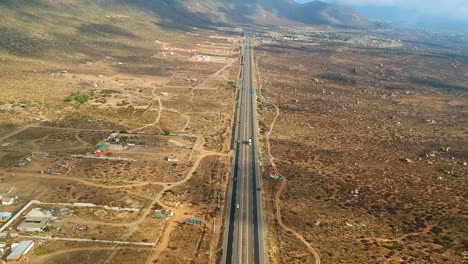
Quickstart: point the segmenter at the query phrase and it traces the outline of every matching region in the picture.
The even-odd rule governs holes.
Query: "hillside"
[[[290,0],[208,0],[204,1],[196,0],[180,0],[176,1],[162,0],[149,1],[147,0],[139,0],[137,1],[128,1],[128,3],[153,10],[156,14],[162,18],[176,21],[180,23],[224,23],[244,23],[264,25],[288,25],[301,23],[305,24],[331,26],[348,27],[358,27],[358,28],[371,26],[371,23],[354,11],[348,8],[339,5],[329,4],[319,1],[315,1],[305,4],[300,4]]]
[[[238,33],[232,34],[194,28],[195,24],[206,23],[202,15],[192,17],[185,7],[172,4],[110,0],[0,0],[0,175],[0,190],[5,194],[10,187],[9,196],[22,197],[14,204],[0,209],[14,215],[32,200],[56,204],[41,209],[65,212],[56,214],[61,219],[49,224],[41,235],[65,239],[56,241],[41,238],[28,255],[28,262],[35,264],[78,263],[82,264],[115,263],[183,263],[190,259],[195,263],[208,263],[217,248],[223,219],[217,203],[224,194],[226,181],[223,177],[230,167],[229,150],[233,120],[235,91],[232,87],[237,83],[239,49],[242,38]],[[189,216],[211,223],[203,227],[180,225]],[[97,208],[62,208],[63,203],[93,203]],[[120,131],[122,143],[110,145],[107,138],[114,131]],[[156,219],[152,214],[162,208],[168,219]],[[14,231],[24,218],[20,212],[10,231]],[[129,212],[104,209],[116,207],[131,208]],[[117,244],[97,244],[95,240],[103,239]],[[121,244],[144,246],[120,247],[115,241],[127,241]],[[96,147],[116,150],[95,153]],[[19,242],[19,238],[7,239],[3,243]],[[75,238],[84,239],[85,243],[76,242]],[[76,226],[84,226],[78,233]],[[177,14],[179,20],[172,19]]]
[[[365,27],[370,25],[368,21],[350,9],[317,1],[306,4],[298,4],[290,0],[256,0],[252,1],[242,0],[127,0],[81,0],[77,1],[59,0],[41,0],[31,1],[21,0],[15,1],[7,0],[0,2],[0,49],[19,55],[44,55],[47,50],[61,51],[69,54],[76,52],[94,55],[101,53],[96,47],[102,45],[107,49],[112,48],[134,48],[134,41],[148,38],[147,32],[156,30],[161,26],[170,26],[163,31],[168,33],[181,26],[195,26],[200,27],[236,24],[279,25],[292,25],[300,23],[329,26],[354,27]],[[102,37],[98,42],[96,37]]]

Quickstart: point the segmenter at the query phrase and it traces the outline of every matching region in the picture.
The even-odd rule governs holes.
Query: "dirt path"
[[[367,239],[371,241],[372,242],[396,242],[403,243],[405,238],[419,236],[427,234],[435,227],[439,225],[439,223],[434,223],[436,224],[430,224],[428,225],[423,229],[419,231],[406,234],[395,238],[391,238],[387,239],[388,238],[372,237],[365,237],[365,239]]]
[[[158,103],[158,113],[157,117],[154,122],[142,125],[142,126],[132,130],[135,132],[142,130],[149,127],[155,127],[160,122],[163,112],[166,111],[176,113],[180,115],[186,119],[184,126],[180,129],[175,132],[183,132],[189,127],[191,119],[189,115],[180,112],[179,110],[171,108],[166,108],[164,107],[160,96],[156,94],[156,91],[162,87],[155,87],[152,91],[153,101],[144,112],[155,110],[152,106],[156,100]],[[228,67],[231,66],[234,61],[232,61],[220,70],[212,75],[213,76],[217,75]],[[206,89],[202,88],[194,87],[196,88],[191,89],[191,101],[195,95],[194,93],[194,89]],[[165,86],[170,80],[170,79],[162,85],[163,87],[170,88],[174,87]],[[206,88],[211,89],[217,90],[219,88]],[[181,88],[187,88],[185,85]]]
[[[0,142],[13,136],[18,134],[31,127],[32,127],[31,125],[29,126],[22,127],[4,135],[1,137],[0,138]]]
[[[30,142],[33,147],[34,148],[29,149],[27,148],[23,148],[29,150],[32,152],[41,153],[45,154],[56,151],[70,150],[74,150],[85,149],[93,146],[91,144],[83,140],[79,137],[79,131],[72,131],[69,133],[73,133],[73,136],[80,144],[73,147],[63,148],[54,148],[48,149],[41,151],[41,146],[37,143],[43,141],[50,137],[50,136],[58,134],[58,133],[49,134],[41,138],[30,141]]]
[[[128,225],[129,229],[129,232],[123,236],[122,240],[125,240],[132,236],[138,229],[140,224],[147,218],[155,204],[159,204],[166,209],[176,212],[176,216],[172,219],[170,219],[168,225],[164,231],[158,244],[154,247],[153,251],[148,258],[147,263],[152,263],[168,246],[170,235],[178,221],[180,221],[185,215],[180,208],[173,208],[161,203],[161,198],[165,192],[189,181],[200,165],[201,161],[208,156],[227,156],[232,154],[226,153],[218,153],[204,150],[205,141],[203,137],[198,137],[194,146],[194,151],[198,152],[197,158],[192,167],[183,180],[171,183],[159,183],[164,188],[156,194],[152,200],[149,206],[143,209],[142,213],[138,219]],[[105,264],[111,263],[120,248],[116,246],[113,252],[106,261]]]
[[[126,188],[139,187],[148,185],[153,184],[150,182],[145,182],[128,184],[120,185],[114,185],[108,186],[110,185],[99,184],[84,180],[80,179],[63,176],[47,175],[41,175],[38,177],[42,178],[51,179],[57,179],[73,181],[78,182],[84,185],[105,189],[119,189]]]
[[[139,187],[148,185],[152,184],[157,185],[167,184],[166,183],[154,182],[132,182],[126,181],[128,182],[127,184],[119,185],[110,185],[100,184],[85,180],[76,178],[74,178],[62,175],[49,175],[34,173],[30,173],[24,172],[26,173],[21,173],[21,176],[25,176],[34,177],[45,179],[57,179],[77,182],[87,186],[95,187],[105,189],[119,189],[126,188]]]
[[[276,210],[275,214],[279,225],[285,230],[290,232],[295,235],[297,239],[299,239],[309,250],[313,254],[315,258],[315,264],[320,264],[321,260],[319,255],[317,251],[311,246],[303,236],[283,223],[281,213],[281,200],[280,198],[282,193],[285,189],[287,184],[287,179],[283,178],[281,185],[278,191],[275,196],[275,204]],[[271,152],[271,148],[270,137],[277,119],[279,117],[280,113],[279,107],[277,105],[273,104],[276,110],[275,116],[266,135],[267,150],[269,158],[270,163],[274,170],[277,171],[276,165],[274,161],[275,159]]]
[[[102,225],[116,227],[123,227],[127,226],[132,223],[131,222],[127,222],[113,223],[106,221],[93,220],[85,219],[70,219],[65,221],[68,223],[70,223],[84,225]]]
[[[109,129],[85,129],[73,128],[55,127],[51,126],[35,125],[27,125],[0,137],[0,142],[11,137],[16,135],[30,128],[39,128],[50,129],[66,131],[77,132],[109,132],[113,130]]]
[[[216,76],[220,75],[221,73],[229,67],[233,65],[233,63],[238,61],[237,59],[233,59],[222,68],[216,72],[212,75],[213,77]]]
[[[154,126],[160,122],[161,116],[164,109],[160,96],[156,94],[156,91],[162,87],[155,87],[154,87],[151,92],[152,96],[152,101],[149,105],[144,112],[145,113],[149,111],[155,110],[153,106],[156,100],[158,103],[158,113],[157,117],[154,122],[143,125],[142,126],[132,130],[134,132],[139,131],[148,127]],[[168,80],[163,83],[162,86],[163,87],[172,80],[172,75]],[[160,128],[158,129],[162,132]]]
[[[164,108],[160,96],[156,95],[155,92],[158,88],[153,88],[152,93],[154,97],[153,101],[146,111],[144,112],[149,111],[154,109],[151,109],[151,105],[156,101],[157,101],[159,106],[158,109],[158,114],[156,119],[154,122],[143,125],[142,126],[132,130],[132,132],[134,132],[142,130],[149,127],[155,127],[160,121],[163,111],[167,111],[176,113],[182,116],[186,119],[184,126],[179,130],[175,132],[182,132],[186,130],[189,126],[190,122],[190,116],[186,115],[175,109],[169,108]],[[161,130],[161,128],[158,129]]]
[[[203,146],[205,142],[204,138],[200,137],[200,140],[197,140],[195,147],[199,153],[195,162],[191,169],[188,173],[185,179],[176,183],[169,185],[164,186],[164,189],[160,192],[156,198],[156,202],[162,206],[176,213],[175,217],[171,219],[168,225],[164,231],[161,239],[155,247],[153,253],[148,257],[147,264],[150,264],[155,262],[162,252],[167,249],[170,239],[170,235],[174,230],[178,221],[182,220],[185,215],[184,212],[189,211],[179,208],[175,208],[165,205],[161,202],[161,198],[164,192],[189,181],[193,175],[200,165],[201,161],[205,158],[211,156],[229,156],[233,153],[223,153],[208,151],[204,150]]]
[[[275,117],[274,118],[270,126],[269,130],[266,135],[267,149],[268,154],[270,159],[269,158],[270,163],[274,170],[277,170],[276,163],[275,165],[274,159],[275,159],[271,152],[270,136],[272,131],[273,131],[276,121],[280,114],[280,112],[279,108],[275,105],[272,105],[275,107],[276,111]]]
[[[189,127],[190,121],[190,116],[187,115],[182,113],[179,111],[175,109],[169,109],[165,108],[164,111],[168,111],[176,113],[182,116],[186,119],[186,122],[183,128],[182,129],[175,131],[178,132],[183,132]]]
[[[280,204],[280,197],[282,193],[286,187],[288,181],[284,178],[280,187],[280,188],[276,194],[275,198],[276,216],[277,219],[280,226],[285,230],[292,233],[293,234],[305,245],[314,256],[315,258],[315,264],[320,264],[321,260],[319,255],[317,251],[307,242],[303,236],[294,230],[285,225],[282,220]]]
[[[31,263],[36,264],[47,264],[49,258],[60,255],[69,253],[85,251],[87,252],[92,251],[109,251],[113,249],[113,247],[107,247],[97,246],[95,247],[82,247],[63,250],[55,251],[51,253],[39,256],[36,256],[33,258]],[[124,247],[121,249],[138,250],[149,250],[148,248],[134,247]]]
[[[192,167],[183,180],[176,182],[165,182],[151,183],[160,185],[164,188],[156,194],[152,200],[149,206],[142,210],[142,213],[136,221],[128,224],[129,230],[123,237],[124,241],[130,237],[137,231],[139,226],[147,217],[151,212],[151,208],[158,203],[165,208],[173,211],[177,214],[173,218],[169,220],[166,227],[161,236],[159,241],[147,259],[147,263],[153,263],[168,246],[170,239],[170,235],[176,227],[178,221],[183,220],[185,210],[178,208],[172,208],[161,203],[161,199],[164,193],[169,190],[180,185],[184,184],[189,181],[195,172],[199,167],[202,160],[209,156],[229,156],[233,153],[223,153],[204,150],[205,138],[198,136],[191,153],[191,158],[195,155],[196,159]],[[161,98],[155,93],[159,87],[152,90],[153,100],[149,107],[148,106],[147,111],[153,110],[152,106],[157,100],[159,105],[158,110],[158,116],[154,122],[143,125],[140,127],[133,130],[134,131],[139,131],[148,127],[154,126],[160,122],[163,112],[168,111],[176,113],[184,117],[186,121],[183,127],[176,132],[183,132],[190,126],[190,116],[182,113],[176,109],[164,108]],[[113,251],[105,263],[111,263],[119,250],[118,246],[112,248]],[[214,76],[218,75],[235,62],[234,60],[212,75]],[[195,95],[192,91],[199,88],[195,88],[191,90],[193,98]],[[215,90],[218,88],[207,88]]]
[[[82,132],[110,132],[113,130],[109,129],[85,129],[75,128],[57,127],[52,126],[36,125],[31,125],[26,127],[27,128],[41,128],[59,130],[69,131]]]
[[[162,114],[163,108],[162,102],[160,97],[158,95],[157,99],[159,107],[158,110],[158,114],[157,118],[155,122],[155,124],[159,123],[160,119]]]

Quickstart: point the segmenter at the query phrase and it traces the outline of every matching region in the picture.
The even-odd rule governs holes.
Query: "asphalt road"
[[[251,38],[251,33],[246,33],[243,49],[243,56],[242,77],[240,85],[238,100],[236,126],[234,132],[234,143],[235,154],[233,160],[233,175],[228,196],[225,224],[226,232],[224,234],[222,263],[230,264],[234,263],[251,264],[268,263],[268,259],[264,236],[264,229],[265,227],[262,206],[262,193],[260,189],[261,183],[260,170],[258,160],[257,137],[256,94],[253,86],[254,82],[253,67],[253,48]]]

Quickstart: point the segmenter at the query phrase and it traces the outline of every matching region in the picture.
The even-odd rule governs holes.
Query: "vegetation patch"
[[[43,47],[42,42],[38,39],[34,38],[28,34],[24,32],[17,30],[1,27],[0,28],[0,48],[4,49],[9,52],[22,56],[30,56],[35,54],[41,51]]]
[[[80,103],[78,104],[83,104],[89,101],[90,100],[90,96],[88,94],[79,92],[75,92],[65,98],[65,101],[70,103],[73,102]]]
[[[87,35],[100,36],[112,37],[113,36],[132,37],[136,36],[135,35],[128,31],[120,27],[109,24],[98,24],[90,23],[92,24],[83,25],[79,28],[80,32]]]

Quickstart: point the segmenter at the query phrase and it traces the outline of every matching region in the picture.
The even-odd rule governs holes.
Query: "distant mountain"
[[[416,8],[388,7],[384,6],[370,6],[352,5],[351,8],[370,20],[377,22],[382,22],[394,25],[437,30],[461,30],[467,33],[468,25],[468,19],[462,19],[456,16],[448,16],[442,13],[436,14],[430,14]]]
[[[329,4],[319,1],[315,1],[304,4],[298,4],[289,0],[287,5],[284,9],[280,7],[283,10],[290,10],[286,16],[289,20],[302,22],[308,24],[329,25],[347,27],[365,27],[372,26],[370,22],[362,16],[350,8],[334,4]]]
[[[319,1],[315,1],[304,4],[299,4],[292,0],[78,0],[74,1],[64,0],[0,0],[0,7],[20,8],[28,6],[39,10],[49,7],[57,9],[62,8],[65,14],[71,11],[75,12],[80,8],[90,8],[89,12],[93,13],[92,8],[107,8],[111,10],[126,8],[137,8],[141,11],[150,13],[163,20],[168,20],[180,24],[193,25],[229,23],[245,24],[276,25],[304,24],[360,28],[371,26],[370,22],[350,8],[334,4],[329,4]]]
[[[368,20],[351,9],[343,6],[316,1],[304,4],[299,4],[292,0],[133,0],[119,0],[129,5],[135,5],[149,9],[159,15],[160,17],[181,23],[201,23],[206,22],[229,23],[247,23],[263,25],[280,25],[303,24],[333,26],[358,28],[367,27],[373,25]]]

